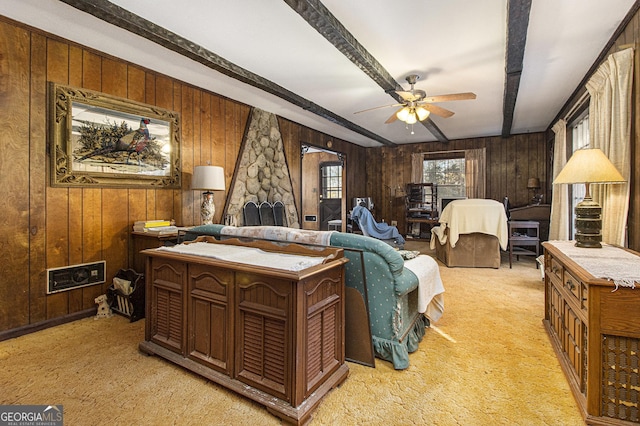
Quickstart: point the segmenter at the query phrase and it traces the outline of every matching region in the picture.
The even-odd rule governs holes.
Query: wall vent
[[[81,287],[104,283],[105,281],[105,273],[106,261],[99,261],[99,262],[80,264],[56,268],[47,269],[47,275],[48,279],[47,292],[49,294]]]

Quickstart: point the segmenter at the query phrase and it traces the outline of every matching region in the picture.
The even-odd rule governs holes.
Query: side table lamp
[[[553,182],[553,184],[568,184],[585,183],[585,195],[583,200],[575,206],[575,214],[576,242],[574,246],[588,248],[601,248],[602,234],[601,206],[590,197],[590,183],[622,183],[626,181],[617,169],[600,149],[582,149],[575,151],[564,167]]]
[[[528,189],[533,191],[534,194],[531,200],[531,204],[533,205],[537,205],[541,204],[543,196],[542,194],[537,194],[537,190],[541,188],[540,178],[529,178],[527,182],[527,187]]]
[[[214,199],[212,191],[220,190],[225,191],[225,180],[223,167],[206,165],[208,166],[196,166],[193,173],[192,186],[191,184],[193,190],[206,190],[203,193],[203,201],[201,207],[201,216],[203,224],[212,224],[215,211]]]

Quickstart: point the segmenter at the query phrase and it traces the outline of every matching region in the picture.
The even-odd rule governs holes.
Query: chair
[[[385,223],[377,223],[369,210],[363,206],[359,205],[353,208],[351,215],[352,220],[358,225],[363,234],[363,235],[379,239],[395,247],[403,248],[404,246],[405,240],[399,232],[397,227],[389,225]]]
[[[244,226],[260,226],[260,220],[259,211],[258,207],[256,203],[252,201],[246,203],[243,209]]]
[[[259,209],[260,224],[264,226],[275,226],[274,212],[273,207],[269,202],[264,201],[260,204]]]
[[[277,226],[287,226],[286,218],[285,215],[284,204],[280,201],[276,201],[273,205],[273,213],[276,227]]]

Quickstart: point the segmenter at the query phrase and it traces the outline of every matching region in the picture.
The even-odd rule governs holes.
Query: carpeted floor
[[[501,269],[439,268],[446,289],[444,315],[427,333],[418,350],[410,356],[411,366],[405,371],[395,371],[389,362],[376,360],[376,369],[349,362],[350,375],[343,385],[327,395],[314,414],[312,425],[580,425],[584,424],[542,325],[544,293],[539,271],[531,258],[523,258],[510,269],[504,255]],[[108,319],[96,320],[89,318],[6,341],[0,343],[0,405],[27,404],[63,404],[66,425],[277,425],[281,422],[260,406],[157,357],[142,355],[136,347],[144,337],[144,320],[132,323],[122,317],[115,316]],[[406,248],[425,250],[425,246],[411,241]]]

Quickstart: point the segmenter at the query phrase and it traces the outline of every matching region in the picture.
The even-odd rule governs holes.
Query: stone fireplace
[[[238,159],[232,184],[225,210],[224,220],[226,224],[243,226],[243,206],[248,202],[252,201],[258,204],[265,202],[273,203],[280,200],[285,206],[285,214],[287,227],[300,228],[299,218],[284,150],[283,143],[276,115],[261,110],[253,107]]]

